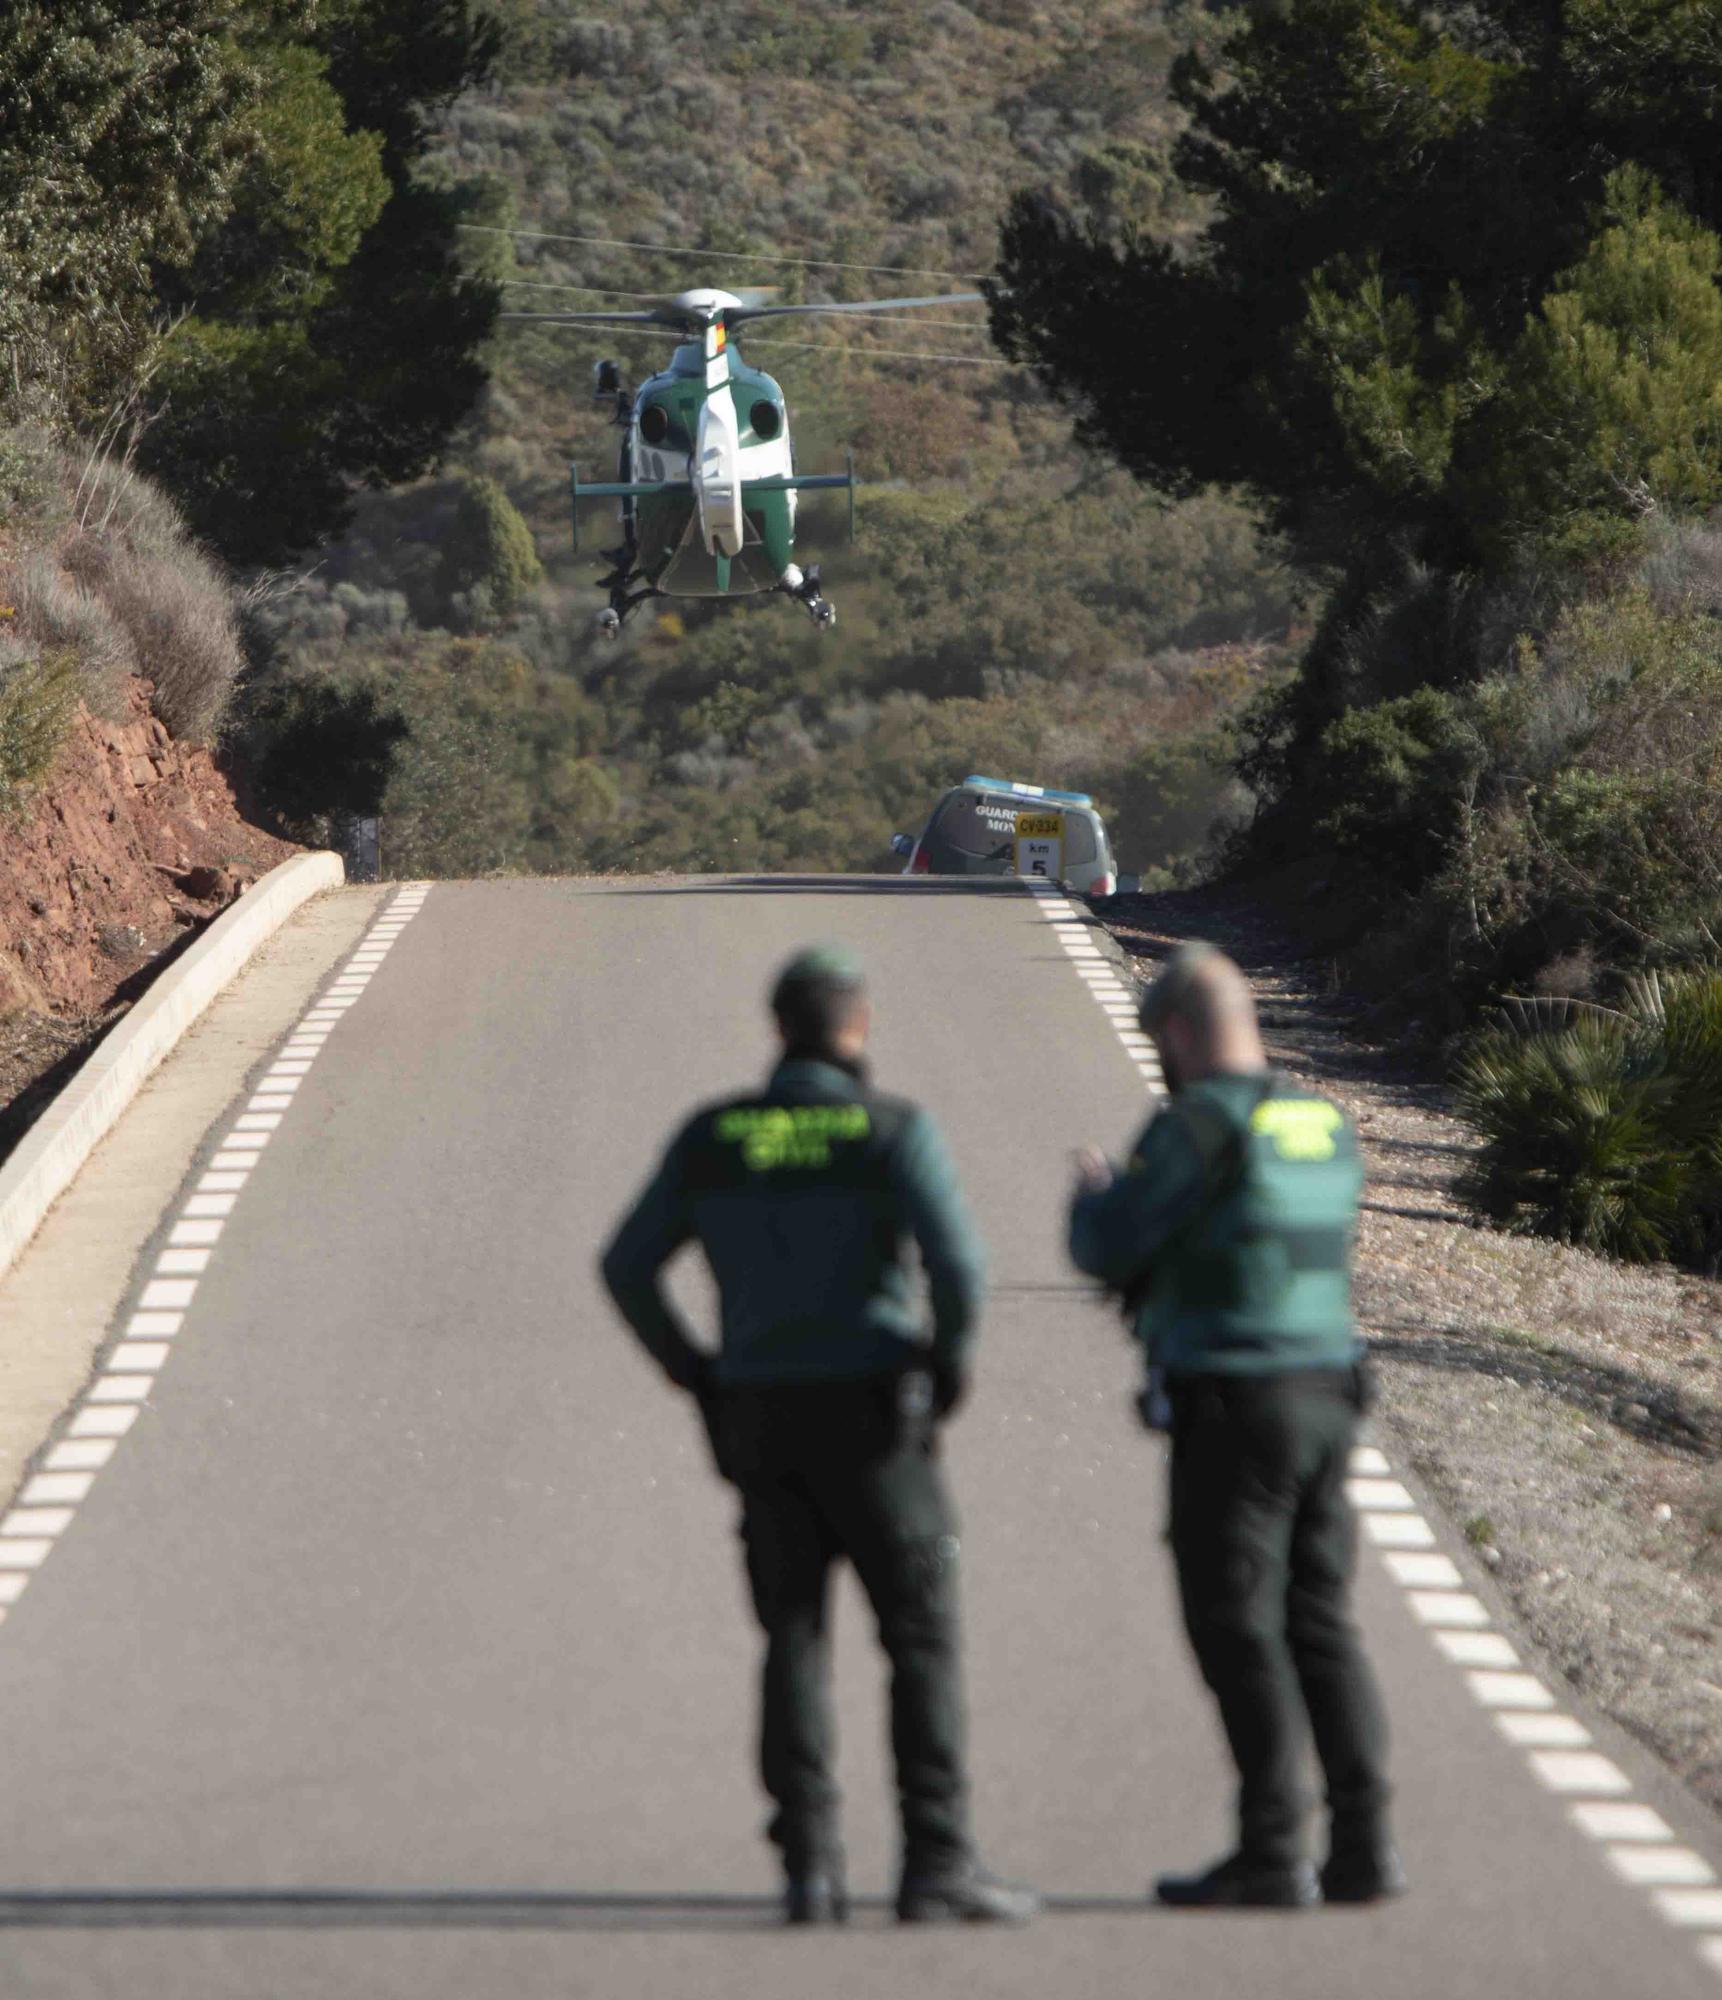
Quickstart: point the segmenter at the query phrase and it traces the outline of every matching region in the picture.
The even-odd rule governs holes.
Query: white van
[[[1073,892],[1096,899],[1118,893],[1119,881],[1104,824],[1089,795],[972,775],[942,796],[919,837],[897,834],[892,849],[906,858],[905,874],[1015,875],[1061,882]]]

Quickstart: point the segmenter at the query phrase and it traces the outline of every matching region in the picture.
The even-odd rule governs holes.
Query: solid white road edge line
[[[0,1168],[0,1273],[11,1266],[57,1201],[157,1067],[224,988],[306,900],[345,882],[345,868],[338,854],[301,854],[273,869],[218,918],[112,1029]]]
[[[69,1529],[95,1478],[145,1405],[222,1234],[224,1223],[328,1037],[361,995],[351,984],[353,961],[361,955],[368,970],[378,966],[429,894],[427,885],[399,890],[303,1019],[289,1030],[259,1086],[183,1202],[126,1322],[126,1329],[24,1485],[17,1504],[0,1525],[0,1622],[4,1621],[60,1536]],[[305,1024],[314,1016],[331,1024],[312,1033]],[[329,1001],[338,987],[343,998]]]

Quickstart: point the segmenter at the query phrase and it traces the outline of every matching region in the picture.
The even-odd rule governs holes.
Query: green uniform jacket
[[[674,1381],[694,1387],[711,1367],[660,1286],[660,1270],[686,1241],[699,1241],[720,1293],[722,1338],[713,1373],[720,1384],[772,1384],[856,1380],[899,1372],[921,1358],[960,1372],[981,1305],[982,1247],[958,1194],[951,1160],[929,1116],[911,1103],[873,1093],[836,1064],[794,1058],[778,1066],[764,1092],[704,1108],[687,1123],[604,1254],[601,1273],[621,1313]],[[916,1301],[905,1253],[913,1238],[931,1291],[931,1339]]]
[[[1126,1168],[1103,1192],[1078,1192],[1069,1218],[1072,1261],[1129,1299],[1150,1363],[1169,1375],[1274,1373],[1306,1367],[1347,1368],[1360,1353],[1350,1302],[1350,1267],[1362,1173],[1355,1132],[1339,1108],[1266,1071],[1211,1076],[1180,1090],[1146,1127]]]

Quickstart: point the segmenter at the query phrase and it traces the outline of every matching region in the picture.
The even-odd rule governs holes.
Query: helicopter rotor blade
[[[624,311],[502,312],[498,318],[507,321],[576,326],[615,324],[637,324],[679,328],[687,324],[687,316],[654,309],[646,311]]]
[[[823,314],[870,313],[892,310],[907,310],[985,302],[985,295],[978,292],[813,304],[748,307],[727,312],[726,317],[731,325],[758,318]]]

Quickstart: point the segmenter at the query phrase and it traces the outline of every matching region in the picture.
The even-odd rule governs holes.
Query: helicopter
[[[610,600],[597,619],[600,634],[613,640],[637,605],[657,596],[725,598],[776,592],[801,604],[821,631],[835,624],[835,607],[822,591],[818,564],[802,567],[793,559],[797,496],[808,489],[847,490],[853,539],[855,479],[852,454],[845,472],[805,475],[796,472],[785,396],[777,381],[743,361],[733,330],[752,320],[810,314],[868,313],[983,302],[981,292],[823,304],[773,305],[764,293],[737,294],[704,286],[684,291],[647,310],[505,314],[508,319],[554,325],[659,327],[682,336],[666,368],[631,388],[617,360],[601,359],[594,367],[594,401],[612,406],[622,431],[617,480],[581,483],[577,467],[570,468],[574,547],[578,550],[581,502],[620,500],[622,542],[603,556],[612,567],[600,583]]]

